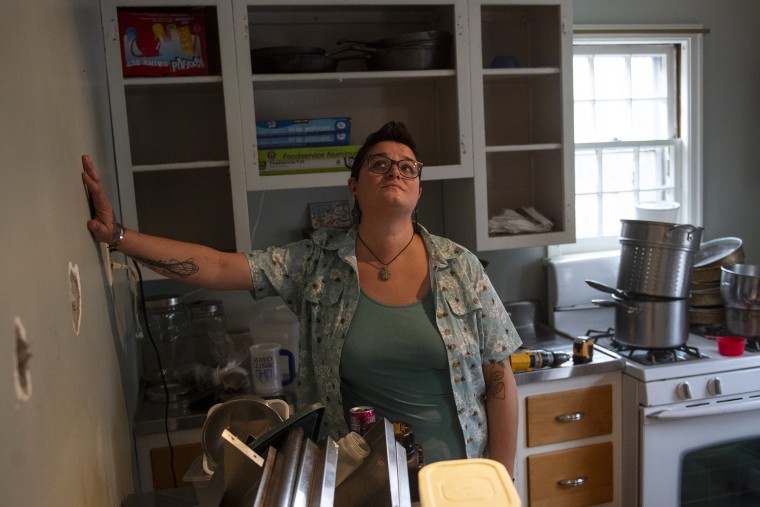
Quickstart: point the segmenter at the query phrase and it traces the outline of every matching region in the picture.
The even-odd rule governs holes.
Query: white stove
[[[630,349],[614,341],[614,309],[595,307],[589,301],[600,296],[598,291],[589,292],[584,280],[593,279],[615,287],[618,260],[613,253],[600,256],[572,256],[547,261],[550,303],[550,321],[556,329],[572,336],[588,335],[593,337],[597,346],[613,351],[625,359],[626,365],[623,371],[622,410],[624,484],[622,497],[626,506],[760,505],[760,352],[757,340],[750,341],[743,355],[735,357],[720,356],[715,340],[704,336],[703,329],[692,328],[685,346],[677,350],[649,349]]]

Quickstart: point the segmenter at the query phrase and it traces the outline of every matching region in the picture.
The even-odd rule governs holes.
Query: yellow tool
[[[571,358],[570,354],[563,352],[558,352],[538,349],[536,350],[521,349],[510,355],[510,359],[511,367],[513,372],[526,371],[532,371],[538,369],[558,366],[566,362]]]

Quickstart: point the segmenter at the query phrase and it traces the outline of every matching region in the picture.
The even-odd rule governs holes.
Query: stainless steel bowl
[[[760,265],[746,264],[734,264],[721,267],[721,293],[725,306],[729,308],[748,310],[760,310]]]

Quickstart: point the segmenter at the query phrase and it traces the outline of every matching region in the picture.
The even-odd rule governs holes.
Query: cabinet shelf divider
[[[229,167],[230,163],[226,160],[213,160],[209,161],[203,161],[183,162],[171,163],[134,165],[132,168],[132,172],[149,172],[156,171],[179,170],[216,168]]]

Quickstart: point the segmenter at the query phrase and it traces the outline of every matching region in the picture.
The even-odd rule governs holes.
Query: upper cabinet
[[[571,59],[572,33],[570,0],[415,0],[410,2],[371,0],[169,0],[148,8],[143,0],[103,0],[103,16],[115,149],[124,226],[148,233],[195,242],[230,251],[250,249],[247,191],[346,185],[352,150],[387,121],[400,120],[411,129],[419,148],[424,181],[442,180],[446,235],[474,250],[493,250],[574,242],[574,204]],[[273,170],[273,156],[285,156],[257,135],[257,122],[343,118],[348,126],[338,152],[327,151],[341,169]],[[123,65],[125,58],[152,57],[159,49],[202,53],[202,73],[196,61],[185,60],[172,75],[136,76]],[[196,14],[204,28],[166,20],[141,28],[124,19],[144,13]]]
[[[349,145],[361,145],[367,136],[389,120],[403,121],[414,134],[424,163],[424,180],[473,177],[468,56],[467,5],[465,0],[418,1],[399,3],[359,0],[310,1],[306,0],[233,0],[243,140],[246,175],[249,190],[279,189],[346,185],[348,171],[308,173],[272,174],[259,162],[259,150],[267,149],[257,143],[256,122],[311,118],[349,118],[351,127]],[[255,58],[251,50],[256,52],[279,51],[277,59]]]
[[[248,250],[250,246],[246,188],[241,141],[236,68],[231,6],[228,1],[199,0],[162,1],[160,7],[146,7],[145,1],[107,0],[102,7],[115,152],[124,227],[155,235],[204,244],[225,251]]]
[[[474,177],[470,182],[445,185],[447,234],[471,248],[482,251],[565,243],[575,241],[572,112],[572,23],[570,2],[561,0],[516,1],[502,0],[469,0],[469,56],[472,98]]]

